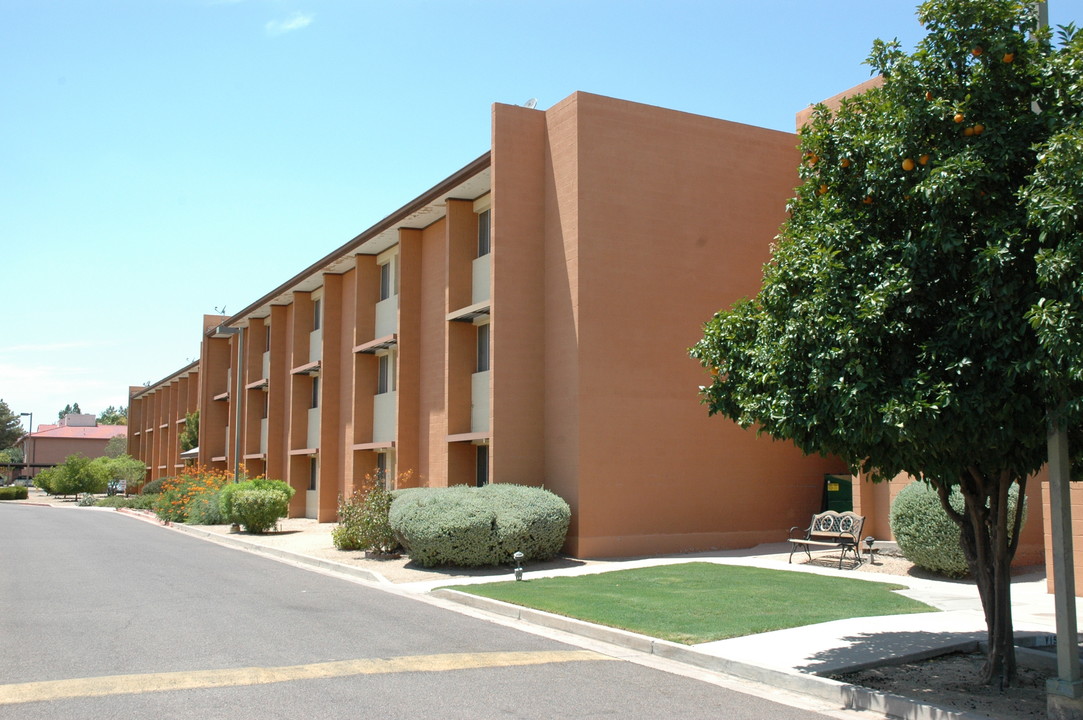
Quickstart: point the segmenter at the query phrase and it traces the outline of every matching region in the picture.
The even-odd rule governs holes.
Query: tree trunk
[[[936,486],[943,506],[949,515],[960,527],[962,548],[980,595],[988,630],[988,652],[980,679],[983,684],[1005,687],[1013,683],[1016,676],[1016,664],[1011,604],[1011,564],[1017,548],[1025,504],[1025,478],[1016,479],[1006,472],[986,475],[975,468],[969,468],[960,478],[959,486],[965,502],[962,514],[952,508],[949,501],[951,486],[937,482]],[[1019,484],[1019,492],[1014,513],[1009,513],[1008,494],[1013,480]]]

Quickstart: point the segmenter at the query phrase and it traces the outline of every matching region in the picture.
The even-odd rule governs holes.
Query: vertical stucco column
[[[270,373],[268,389],[268,436],[266,466],[266,473],[268,478],[289,481],[288,475],[290,375],[290,350],[292,341],[291,318],[291,306],[276,305],[271,307],[271,336]]]
[[[400,288],[399,293],[398,348],[397,424],[395,436],[398,469],[400,473],[412,469],[416,474],[428,472],[421,465],[419,446],[419,390],[421,366],[421,301],[422,263],[421,252],[422,234],[421,230],[401,229],[399,235]]]
[[[546,391],[550,357],[547,353],[549,299],[547,243],[547,211],[556,207],[551,196],[552,167],[547,164],[547,112],[499,104],[492,111],[491,304],[490,369],[490,457],[492,482],[534,485],[560,483],[560,479],[547,476],[546,437]],[[564,348],[565,357],[553,367],[564,368],[575,362],[576,350],[573,345]],[[557,491],[573,504],[571,485]],[[572,445],[564,445],[558,452],[565,457],[576,451]],[[568,301],[566,285],[562,291],[561,303]],[[555,420],[563,425],[566,417]]]
[[[343,280],[341,276],[324,274],[323,279],[324,285],[322,309],[323,321],[320,384],[320,472],[317,490],[317,522],[334,522],[337,518],[337,499],[342,489],[344,458],[343,396],[346,389],[343,367],[343,350],[345,329],[343,325]]]

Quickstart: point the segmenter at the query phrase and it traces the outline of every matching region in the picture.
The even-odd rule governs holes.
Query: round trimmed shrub
[[[536,561],[549,559],[558,553],[564,542],[570,520],[570,508],[562,498],[542,488],[504,484],[495,484],[477,488],[463,486],[413,489],[395,496],[389,515],[391,526],[401,544],[406,548],[412,561],[424,566],[454,565],[468,567],[496,565],[512,562],[514,552],[522,552],[527,560]]]
[[[889,518],[891,530],[903,555],[917,566],[935,573],[951,577],[963,577],[970,572],[961,545],[959,528],[943,509],[937,491],[930,485],[924,482],[914,482],[901,490],[891,506]],[[964,498],[956,486],[952,491],[949,501],[956,511],[962,512],[964,508]],[[1008,506],[1009,517],[1014,513],[1018,497],[1018,486],[1013,484],[1009,491]],[[1024,504],[1024,524],[1026,519]]]
[[[258,477],[253,479],[225,484],[217,493],[221,522],[231,524],[244,524],[235,507],[235,499],[238,493],[253,490],[270,490],[285,494],[287,503],[295,495],[295,489],[284,481]],[[287,512],[283,512],[282,517],[286,516]]]
[[[246,531],[253,533],[262,533],[275,526],[279,518],[285,517],[288,511],[289,496],[285,493],[274,489],[246,489],[234,493],[232,499],[232,510],[239,523],[243,526]]]

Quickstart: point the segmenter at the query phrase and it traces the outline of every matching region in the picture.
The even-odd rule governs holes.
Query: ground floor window
[[[489,484],[489,449],[488,445],[476,445],[476,486],[481,487]]]

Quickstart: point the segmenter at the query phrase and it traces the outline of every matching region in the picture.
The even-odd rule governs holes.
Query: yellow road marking
[[[455,670],[587,661],[613,660],[613,658],[590,651],[572,651],[464,653],[351,660],[278,667],[262,667],[108,676],[0,685],[0,705],[67,699],[166,691],[266,684],[294,681],[364,675],[410,672],[441,672]]]

